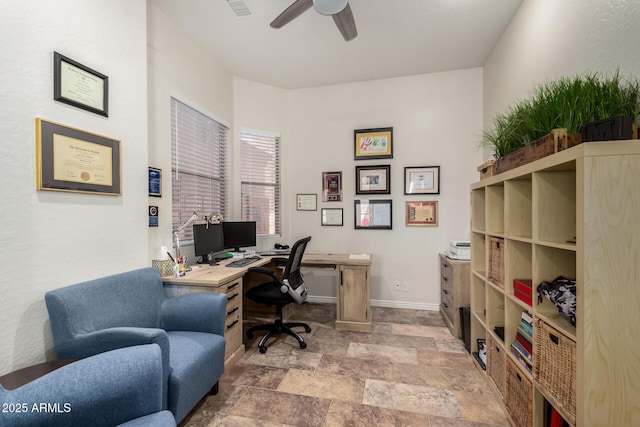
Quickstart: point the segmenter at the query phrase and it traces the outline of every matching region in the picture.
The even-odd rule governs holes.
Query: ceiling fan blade
[[[277,17],[271,22],[270,26],[273,28],[280,28],[291,21],[299,16],[310,8],[311,8],[313,4],[313,0],[297,0],[286,9]]]
[[[354,39],[357,35],[357,31],[353,14],[349,4],[340,12],[336,14],[332,15],[334,21],[339,30],[346,41]]]

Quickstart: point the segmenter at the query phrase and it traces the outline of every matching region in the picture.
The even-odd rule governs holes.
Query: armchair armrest
[[[155,328],[125,327],[114,327],[87,333],[74,335],[74,339],[58,344],[55,348],[58,358],[71,358],[73,359],[84,358],[108,351],[124,347],[147,344],[158,344],[163,354],[163,365],[168,367],[169,351],[169,347],[168,336],[164,330]],[[166,365],[164,362],[166,357]]]
[[[72,363],[11,391],[4,391],[0,386],[0,400],[7,404],[12,403],[24,410],[0,413],[0,425],[22,426],[35,425],[78,425],[111,426],[153,414],[167,418],[173,418],[162,412],[162,392],[164,380],[161,376],[161,351],[157,345],[145,345],[125,348],[107,352]],[[33,410],[34,405],[39,409],[43,404],[56,405],[56,410]]]
[[[224,336],[227,298],[226,294],[204,293],[194,293],[166,299],[162,304],[160,310],[161,324],[164,329],[168,331],[183,331],[206,332]]]

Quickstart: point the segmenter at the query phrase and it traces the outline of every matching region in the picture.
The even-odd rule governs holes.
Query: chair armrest
[[[280,279],[276,276],[276,273],[272,270],[266,267],[252,267],[248,269],[248,272],[253,273],[264,274],[270,277],[277,283],[281,283]]]
[[[226,294],[208,293],[205,292],[201,293],[194,293],[166,299],[162,304],[160,309],[161,323],[162,327],[168,331],[183,331],[206,332],[224,336],[226,315],[226,308],[227,298]]]
[[[158,344],[166,361],[163,365],[168,367],[169,351],[169,343],[167,334],[165,330],[154,328],[124,327],[114,327],[82,334],[76,334],[73,339],[56,345],[55,348],[58,358],[80,359],[108,351],[124,347],[147,344]]]
[[[3,391],[0,386],[0,394],[4,403],[25,406],[26,411],[0,413],[0,425],[24,426],[31,425],[74,425],[113,426],[140,417],[156,413],[162,410],[162,392],[164,380],[161,375],[162,357],[160,348],[156,345],[144,345],[125,348],[107,352],[83,359],[60,368],[12,391]],[[44,404],[45,410],[40,409]]]

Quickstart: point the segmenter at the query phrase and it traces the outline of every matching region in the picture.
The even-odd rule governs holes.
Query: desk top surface
[[[202,265],[197,265],[191,266],[192,270],[188,272],[182,277],[167,276],[162,278],[164,283],[185,284],[208,284],[219,285],[241,277],[246,273],[249,268],[262,266],[268,264],[272,258],[277,258],[282,256],[261,256],[262,259],[242,267],[226,267],[227,264],[235,260],[231,258],[221,261],[216,266]],[[302,260],[303,266],[317,267],[345,265],[352,265],[371,266],[371,256],[367,254],[360,254],[356,255],[346,254],[316,254],[310,253],[304,255]]]

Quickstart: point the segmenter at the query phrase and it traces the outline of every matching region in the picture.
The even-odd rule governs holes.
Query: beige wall
[[[159,227],[149,228],[149,237],[148,260],[159,257],[161,246],[172,248],[171,199],[171,119],[170,98],[174,97],[229,127],[231,136],[233,132],[233,79],[231,74],[223,67],[210,58],[198,45],[195,41],[186,37],[161,10],[149,1],[147,26],[148,44],[149,132],[149,165],[162,169],[163,193],[161,198],[146,198],[150,204],[159,206]],[[191,260],[195,259],[192,246],[181,251]]]
[[[143,0],[63,0],[52,2],[26,0],[0,2],[0,16],[4,17],[0,30],[0,118],[0,196],[0,263],[2,270],[0,281],[0,375],[53,357],[50,327],[43,297],[46,291],[81,281],[148,265],[147,252],[147,171],[146,6]],[[35,191],[35,117],[41,118],[121,140],[122,197]],[[53,101],[53,51],[58,52],[109,76],[109,118]]]
[[[620,74],[640,78],[640,56],[637,51],[640,38],[640,2],[633,0],[604,1],[600,0],[525,0],[486,62],[484,68],[484,125],[489,128],[495,115],[503,112],[519,98],[525,98],[533,87],[563,75],[574,75],[579,73],[594,72],[612,73],[619,69]]]

